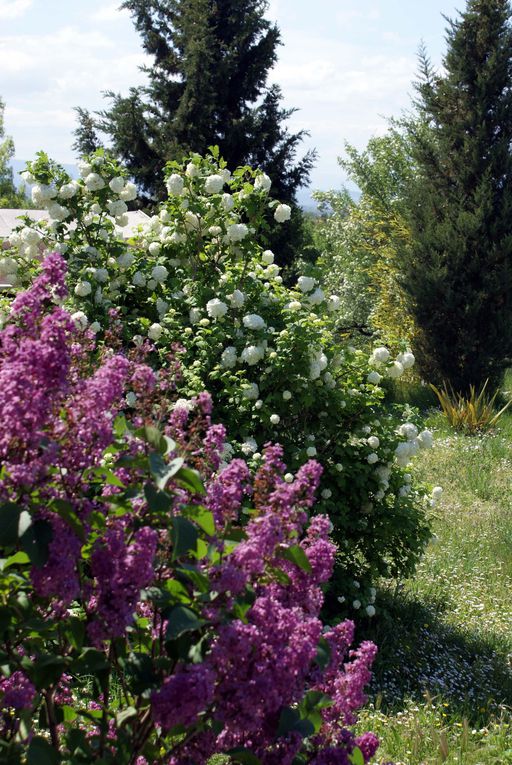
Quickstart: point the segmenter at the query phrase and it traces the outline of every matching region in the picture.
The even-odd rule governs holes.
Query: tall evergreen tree
[[[14,144],[12,137],[5,135],[4,120],[4,115],[5,105],[0,97],[0,208],[18,208],[25,207],[29,204],[22,192],[17,190],[14,183],[13,172],[10,161],[14,156],[15,151]]]
[[[111,106],[93,117],[84,109],[78,109],[80,127],[76,132],[75,148],[84,153],[99,140],[95,130],[108,136],[113,152],[125,163],[149,203],[163,198],[162,168],[166,161],[181,158],[190,151],[205,153],[210,145],[217,145],[230,167],[247,164],[261,167],[273,180],[273,191],[281,200],[294,202],[297,188],[307,183],[314,158],[314,152],[308,152],[299,160],[294,159],[305,132],[290,133],[285,122],[295,110],[282,108],[280,88],[275,85],[267,86],[267,75],[276,61],[280,37],[278,27],[263,17],[269,4],[265,0],[126,0],[121,6],[130,11],[146,52],[154,59],[152,65],[143,69],[148,75],[148,86],[131,89],[128,97],[108,92]]]
[[[432,382],[448,381],[457,391],[466,392],[471,384],[481,386],[487,378],[495,386],[512,355],[512,47],[511,9],[507,0],[468,0],[466,9],[455,22],[448,20],[447,38],[448,48],[444,61],[444,74],[435,74],[424,51],[420,52],[421,78],[417,86],[420,123],[429,129],[411,130],[413,158],[418,170],[408,201],[413,246],[402,253],[404,282],[410,298],[410,305],[420,331],[416,350],[422,374]]]

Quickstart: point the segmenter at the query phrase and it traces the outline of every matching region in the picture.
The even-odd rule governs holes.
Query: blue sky
[[[300,109],[290,120],[291,129],[307,129],[311,135],[304,145],[316,147],[320,155],[312,177],[312,188],[338,188],[345,180],[335,158],[342,154],[345,140],[362,149],[371,136],[385,131],[386,117],[398,114],[409,106],[417,65],[417,49],[423,38],[435,65],[440,64],[445,47],[443,14],[453,18],[466,3],[447,0],[278,0],[271,0],[267,15],[279,24],[283,41],[277,65],[270,78],[282,85],[286,105]],[[6,130],[15,140],[17,159],[31,159],[39,148],[64,163],[76,161],[71,147],[75,122],[73,107],[79,105],[93,110],[103,107],[102,90],[126,92],[130,86],[143,83],[144,77],[138,69],[145,59],[128,13],[118,11],[119,2],[108,0],[0,0],[0,95],[6,103]]]

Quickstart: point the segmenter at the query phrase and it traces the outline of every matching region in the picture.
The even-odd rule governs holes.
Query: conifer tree
[[[149,204],[165,196],[162,169],[166,161],[181,158],[189,152],[206,153],[209,146],[217,145],[230,168],[246,164],[261,167],[273,180],[273,193],[283,201],[294,202],[297,189],[307,183],[315,152],[309,152],[299,159],[294,159],[305,132],[289,133],[285,123],[294,110],[282,107],[280,87],[267,85],[267,76],[276,61],[280,35],[277,26],[263,17],[268,5],[267,0],[126,0],[121,6],[130,11],[146,52],[153,57],[153,65],[143,68],[149,77],[146,87],[132,88],[126,97],[109,91],[110,107],[93,117],[86,109],[77,109],[80,126],[76,132],[75,148],[83,154],[98,139],[98,132],[107,135],[113,151],[127,166]]]
[[[10,161],[14,156],[15,149],[13,139],[9,136],[5,136],[4,119],[4,113],[5,105],[0,97],[0,208],[16,208],[27,207],[29,203],[26,199],[22,191],[17,191],[16,187],[14,183],[13,172]]]
[[[420,52],[421,78],[417,86],[420,130],[411,129],[413,159],[417,167],[416,180],[407,199],[413,245],[402,253],[403,277],[411,308],[420,331],[416,351],[421,371],[427,380],[438,383],[446,380],[456,391],[467,392],[470,385],[481,386],[487,378],[495,386],[512,355],[512,37],[510,5],[506,0],[468,0],[466,9],[455,22],[448,20],[447,39],[448,46],[442,75],[434,72],[425,51]]]

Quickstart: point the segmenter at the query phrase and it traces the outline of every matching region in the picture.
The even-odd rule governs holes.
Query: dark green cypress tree
[[[75,147],[84,154],[91,144],[91,126],[108,137],[113,152],[126,164],[149,204],[163,197],[162,168],[167,160],[180,159],[191,151],[205,154],[209,146],[217,145],[230,168],[246,164],[262,167],[273,180],[273,193],[283,201],[294,202],[297,189],[307,183],[314,159],[314,152],[309,152],[296,161],[297,150],[305,132],[289,133],[285,123],[294,110],[282,108],[280,89],[276,86],[267,87],[267,75],[276,61],[280,37],[278,27],[264,18],[268,5],[267,0],[125,0],[122,6],[130,11],[146,52],[154,59],[153,64],[145,69],[149,81],[146,87],[132,88],[127,98],[110,92],[111,107],[93,117],[84,109],[77,110],[80,126],[76,132]]]
[[[480,386],[489,378],[491,386],[497,384],[512,355],[512,33],[510,22],[511,10],[507,0],[469,0],[466,9],[457,20],[448,22],[447,37],[448,48],[444,61],[444,74],[435,74],[424,51],[420,52],[421,80],[416,84],[421,130],[411,129],[413,159],[417,167],[416,182],[412,184],[408,204],[412,236],[412,248],[403,254],[404,283],[410,298],[410,306],[420,331],[416,349],[420,370],[427,380],[438,383],[446,381],[457,391],[467,392],[470,385]]]

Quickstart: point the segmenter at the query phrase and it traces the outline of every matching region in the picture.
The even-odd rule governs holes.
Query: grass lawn
[[[434,529],[438,540],[430,546],[414,578],[380,593],[379,610],[370,635],[381,648],[372,690],[372,702],[361,714],[360,730],[374,730],[381,739],[380,761],[392,760],[399,765],[436,765],[440,763],[471,765],[512,765],[512,416],[507,411],[492,434],[471,437],[453,433],[439,413],[430,416],[429,425],[437,437],[434,449],[419,456],[415,470],[422,480],[444,488],[443,498],[435,509]]]

